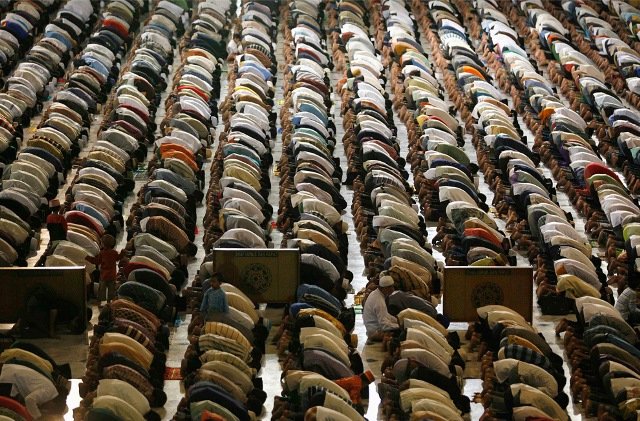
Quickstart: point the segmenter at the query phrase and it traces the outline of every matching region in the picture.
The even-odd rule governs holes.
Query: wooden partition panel
[[[213,249],[214,259],[214,270],[222,274],[225,281],[237,286],[252,300],[256,303],[289,303],[295,301],[295,294],[300,281],[300,249]]]
[[[55,293],[57,297],[73,304],[82,312],[86,312],[85,267],[32,267],[26,268],[12,267],[10,268],[0,268],[0,323],[15,323],[19,316],[20,312],[24,310],[28,296],[39,287],[44,286]],[[86,327],[86,317],[81,317],[84,322]]]
[[[478,319],[476,308],[491,304],[498,304],[508,307],[522,315],[528,322],[532,322],[533,296],[533,271],[531,267],[445,267],[444,271],[443,294],[443,313],[453,322],[470,322]]]

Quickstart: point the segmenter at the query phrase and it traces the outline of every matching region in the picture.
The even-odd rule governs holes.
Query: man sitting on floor
[[[363,319],[368,339],[368,343],[382,341],[385,333],[399,328],[396,318],[390,315],[387,309],[385,300],[390,294],[394,292],[394,282],[391,276],[386,275],[380,277],[378,288],[369,294],[363,306]]]

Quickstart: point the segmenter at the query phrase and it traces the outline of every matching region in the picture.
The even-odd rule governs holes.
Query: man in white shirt
[[[12,385],[11,394],[12,397],[21,396],[30,414],[34,418],[38,418],[41,416],[40,409],[43,405],[55,399],[59,394],[53,382],[44,375],[33,369],[19,364],[3,364],[0,373],[0,383],[7,383]]]
[[[394,290],[394,282],[391,276],[385,275],[380,278],[378,288],[370,293],[364,304],[363,311],[363,319],[367,334],[368,342],[377,342],[383,340],[384,333],[399,328],[396,317],[389,315],[385,300]]]

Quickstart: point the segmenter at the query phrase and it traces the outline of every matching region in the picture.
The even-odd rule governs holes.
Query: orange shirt
[[[121,253],[119,253],[113,249],[102,249],[99,254],[94,257],[90,256],[86,256],[86,260],[98,266],[100,270],[100,281],[115,281],[117,273],[116,265],[121,257]]]

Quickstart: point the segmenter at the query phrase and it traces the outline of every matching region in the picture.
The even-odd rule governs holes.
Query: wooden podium
[[[57,297],[73,304],[85,315],[86,309],[85,266],[76,267],[18,267],[0,268],[0,323],[16,323],[20,313],[25,307],[26,301],[30,294],[41,285],[54,292]],[[82,321],[86,323],[86,317],[81,317]]]
[[[297,288],[300,282],[300,249],[226,249],[220,248],[213,250],[213,255],[214,270],[222,274],[225,281],[236,286],[242,291],[255,303],[287,303],[294,302]]]
[[[444,267],[443,296],[443,314],[453,322],[470,322],[478,319],[476,308],[491,304],[499,304],[510,308],[520,314],[528,321],[532,322],[533,296],[533,269],[529,267],[448,267]]]

